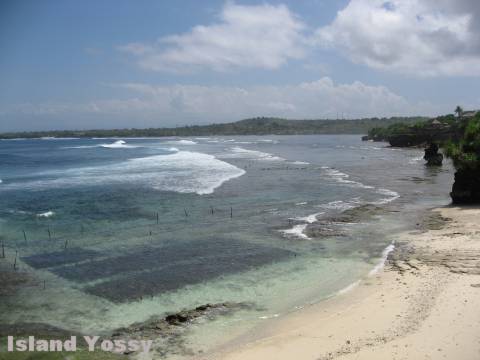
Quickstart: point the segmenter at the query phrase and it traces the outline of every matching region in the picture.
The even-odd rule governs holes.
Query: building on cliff
[[[462,112],[461,117],[461,118],[465,119],[469,119],[475,117],[480,111],[480,110],[474,110],[470,111],[466,111]]]

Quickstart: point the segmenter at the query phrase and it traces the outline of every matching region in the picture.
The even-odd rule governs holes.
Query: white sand
[[[212,354],[206,355],[201,359],[244,360],[263,360],[382,359],[437,359],[480,360],[480,209],[438,208],[442,216],[452,219],[442,229],[402,234],[396,241],[396,247],[385,267],[373,276],[365,279],[351,291],[283,317],[271,320],[265,325],[246,335]]]

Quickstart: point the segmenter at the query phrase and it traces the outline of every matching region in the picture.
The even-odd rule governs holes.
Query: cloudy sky
[[[480,108],[480,0],[267,0],[263,1],[185,0],[101,0],[3,0],[0,4],[0,131],[39,129],[143,127],[157,127],[232,121],[255,116],[274,116],[290,118],[349,118],[404,115],[433,115],[452,112],[457,103],[466,108]]]

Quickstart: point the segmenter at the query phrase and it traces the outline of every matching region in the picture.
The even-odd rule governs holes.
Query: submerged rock
[[[141,323],[136,323],[124,328],[117,329],[113,332],[113,336],[118,337],[127,335],[129,336],[134,334],[144,336],[148,334],[154,334],[167,336],[175,334],[179,326],[189,323],[201,317],[207,317],[212,318],[221,315],[227,315],[237,310],[251,308],[254,306],[249,303],[241,303],[223,302],[225,303],[208,304],[197,306],[196,308],[188,310],[183,310],[179,312],[165,316],[164,318],[153,318]]]
[[[142,323],[136,323],[124,328],[119,328],[112,333],[112,337],[120,339],[128,338],[155,339],[154,343],[153,350],[158,358],[165,358],[173,355],[184,356],[193,356],[195,353],[188,343],[186,337],[190,328],[189,324],[194,324],[196,320],[205,319],[213,319],[219,316],[232,314],[234,311],[253,308],[254,304],[242,302],[238,303],[228,302],[223,303],[207,304],[201,305],[189,310],[183,310],[173,314],[170,314],[162,318],[154,317]]]
[[[20,289],[25,286],[29,286],[38,285],[30,274],[24,272],[0,269],[0,298],[3,296],[12,296]]]
[[[441,166],[443,161],[443,154],[442,154],[438,152],[439,148],[439,146],[435,143],[430,143],[428,147],[425,149],[425,153],[424,158],[427,161],[426,166]]]

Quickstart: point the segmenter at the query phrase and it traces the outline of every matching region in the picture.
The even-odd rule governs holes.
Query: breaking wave
[[[322,166],[322,168],[329,177],[340,183],[348,184],[354,187],[362,188],[367,189],[374,189],[374,187],[369,185],[366,185],[360,182],[351,180],[349,179],[349,175],[340,171],[326,166]]]
[[[123,140],[119,140],[109,144],[105,144],[85,145],[74,146],[66,147],[63,148],[67,149],[79,149],[98,148],[119,149],[132,148],[138,148],[139,146],[132,145],[128,144]]]
[[[225,158],[236,158],[253,160],[266,161],[285,161],[285,159],[272,154],[255,150],[250,150],[240,147],[233,147],[229,150],[232,152],[227,154],[223,154],[218,157]]]
[[[168,141],[168,144],[185,145],[194,145],[198,144],[197,142],[189,140],[182,139],[180,140],[176,140]]]
[[[187,151],[180,151],[175,153],[141,158],[135,158],[109,165],[77,168],[45,172],[38,174],[44,179],[6,184],[1,188],[8,189],[18,189],[22,188],[33,189],[42,189],[56,187],[64,188],[110,184],[122,184],[126,183],[149,187],[163,191],[171,191],[183,193],[209,194],[228,180],[244,175],[244,170],[207,154]]]
[[[40,213],[35,216],[42,218],[47,218],[51,217],[55,215],[55,212],[51,211],[45,211],[47,212]]]

